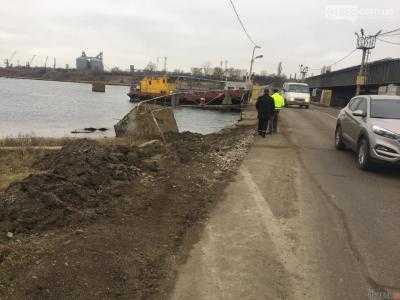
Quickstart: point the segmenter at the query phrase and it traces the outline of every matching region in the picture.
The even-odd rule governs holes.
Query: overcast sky
[[[157,57],[168,56],[168,66],[169,70],[177,68],[189,70],[191,66],[200,66],[209,60],[215,67],[222,60],[228,60],[230,66],[248,69],[252,46],[243,33],[227,0],[81,0],[1,0],[0,13],[0,59],[8,58],[14,50],[18,52],[14,61],[26,62],[33,54],[38,55],[33,65],[43,64],[46,56],[56,57],[58,65],[66,65],[75,66],[75,59],[83,49],[90,55],[96,55],[100,50],[104,51],[105,64],[109,67],[118,66],[126,70],[131,63],[141,70],[150,60],[156,61]],[[374,33],[381,29],[388,30],[400,27],[400,2],[396,0],[356,0],[352,1],[322,0],[234,0],[241,16],[253,38],[262,48],[259,52],[265,58],[257,62],[255,70],[260,71],[276,72],[279,61],[283,62],[284,73],[289,74],[297,71],[299,64],[309,65],[312,69],[333,63],[354,49],[354,32],[363,27],[370,33]],[[400,56],[400,46],[379,43],[372,56],[375,59]],[[357,53],[349,59],[334,68],[340,68],[359,63],[361,53]],[[400,42],[400,35],[389,40]],[[344,9],[339,5],[353,5]]]

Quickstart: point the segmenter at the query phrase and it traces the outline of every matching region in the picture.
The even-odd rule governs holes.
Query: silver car
[[[367,170],[376,162],[384,162],[394,164],[400,164],[400,96],[374,95],[364,95],[353,98],[346,107],[342,109],[338,117],[335,136],[335,145],[338,150],[342,150],[348,147],[357,153],[357,164],[360,169]]]

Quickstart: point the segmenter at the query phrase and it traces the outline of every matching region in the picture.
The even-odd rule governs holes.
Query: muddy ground
[[[251,127],[237,127],[220,133],[205,136],[189,133],[169,135],[167,148],[159,142],[138,146],[120,144],[107,144],[86,140],[71,141],[62,150],[41,153],[28,162],[31,175],[22,180],[16,180],[0,193],[0,299],[54,299],[58,298],[83,299],[109,298],[130,299],[159,299],[169,295],[174,283],[178,264],[183,263],[191,246],[195,242],[209,211],[214,207],[224,189],[233,177],[253,138]]]

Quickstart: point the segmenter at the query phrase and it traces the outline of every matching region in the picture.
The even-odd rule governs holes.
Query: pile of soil
[[[49,154],[40,161],[36,163],[36,167],[44,173],[32,175],[20,182],[11,185],[0,199],[0,232],[10,232],[14,234],[48,230],[54,227],[62,226],[87,219],[93,219],[100,215],[105,214],[109,206],[110,192],[116,185],[133,180],[141,171],[134,165],[137,158],[137,150],[126,147],[110,148],[89,140],[80,140],[69,143],[59,153]]]
[[[11,186],[0,196],[0,298],[54,299],[59,298],[84,299],[114,298],[127,299],[165,298],[173,287],[177,265],[184,261],[190,247],[195,242],[209,211],[213,208],[236,171],[252,140],[253,135],[250,128],[235,128],[216,134],[204,136],[190,133],[168,135],[168,147],[160,147],[160,142],[151,142],[144,146],[106,145],[94,141],[82,140],[71,142],[58,152],[50,154],[36,162],[35,167],[41,172]]]

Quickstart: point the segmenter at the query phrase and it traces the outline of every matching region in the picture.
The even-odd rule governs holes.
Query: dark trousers
[[[276,133],[278,129],[279,116],[279,112],[281,111],[277,110],[276,110],[273,117],[272,126],[272,132]]]
[[[258,120],[258,133],[265,136],[267,132],[269,120],[268,118],[259,117]]]

